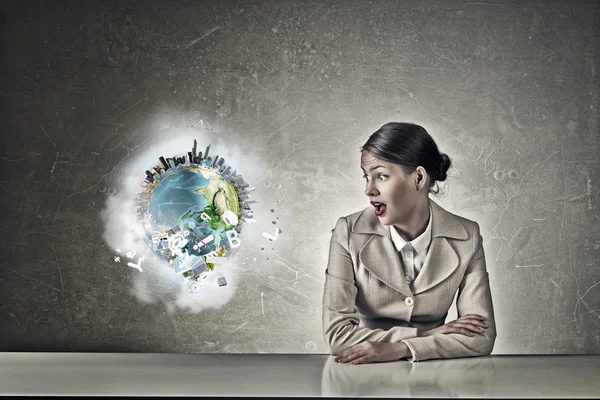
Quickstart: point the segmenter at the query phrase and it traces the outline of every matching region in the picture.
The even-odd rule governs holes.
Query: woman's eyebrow
[[[378,166],[371,167],[369,170],[369,172],[374,170],[378,168],[387,168],[383,165],[376,165]],[[361,167],[361,169],[365,172],[364,168]]]

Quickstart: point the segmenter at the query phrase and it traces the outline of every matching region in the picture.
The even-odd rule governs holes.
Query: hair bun
[[[450,167],[451,163],[451,161],[447,154],[443,153],[440,153],[440,160],[438,164],[438,176],[436,180],[438,181],[442,181],[446,180],[447,176],[447,172]]]

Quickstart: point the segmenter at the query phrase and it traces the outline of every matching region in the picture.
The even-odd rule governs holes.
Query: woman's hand
[[[476,334],[482,334],[489,326],[485,317],[477,314],[468,314],[439,327],[427,331],[419,332],[417,336],[428,336],[436,334],[441,334],[458,333],[472,337]]]
[[[382,342],[365,341],[348,348],[338,355],[335,360],[336,362],[356,364],[361,364],[377,362],[395,361],[403,358],[412,356],[410,351],[405,343],[400,342],[396,343]]]

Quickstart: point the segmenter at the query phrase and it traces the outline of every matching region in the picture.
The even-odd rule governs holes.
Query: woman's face
[[[375,157],[369,152],[363,151],[361,158],[361,169],[363,170],[366,181],[366,188],[365,193],[369,198],[371,203],[375,209],[375,213],[383,225],[399,225],[405,223],[415,207],[419,202],[422,190],[418,191],[416,186],[418,172],[422,175],[424,170],[420,168],[411,174],[406,174],[402,169],[400,165],[384,161]],[[422,176],[422,180],[426,180],[426,176]],[[421,188],[424,183],[420,183]]]

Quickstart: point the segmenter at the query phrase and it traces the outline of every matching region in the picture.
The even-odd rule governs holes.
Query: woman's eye
[[[368,181],[368,176],[367,175],[363,175],[363,178]]]
[[[381,181],[386,181],[388,178],[388,176],[386,175],[378,175],[378,179]]]

